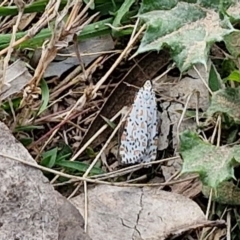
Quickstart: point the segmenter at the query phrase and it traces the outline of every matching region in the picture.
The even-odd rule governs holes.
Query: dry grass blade
[[[49,22],[55,18],[58,13],[59,5],[60,7],[61,0],[50,0],[47,5],[44,13],[36,24],[34,24],[32,28],[28,30],[28,33],[23,37],[14,42],[13,46],[11,47],[16,47],[27,40],[33,37],[38,33],[39,33],[41,29],[45,27]],[[6,53],[10,47],[9,45],[8,47],[0,51],[0,56]]]
[[[147,183],[141,184],[142,183],[136,184],[129,184],[125,182],[111,182],[103,181],[95,179],[81,177],[64,173],[51,169],[42,166],[35,163],[26,161],[19,158],[13,157],[0,152],[0,156],[14,160],[26,165],[36,168],[42,171],[44,171],[55,174],[60,176],[79,181],[85,181],[91,183],[101,184],[108,185],[116,186],[129,187],[133,187],[156,186],[166,186],[175,184],[190,180],[196,178],[196,176],[191,177],[184,179],[174,181],[163,183],[155,183],[145,184]]]
[[[57,17],[55,24],[55,28],[54,28],[52,37],[49,42],[47,46],[42,52],[41,58],[35,72],[34,76],[32,80],[32,84],[34,84],[38,85],[39,82],[44,73],[44,72],[49,64],[56,56],[58,50],[64,47],[68,46],[69,42],[73,40],[73,36],[75,33],[80,31],[85,26],[88,24],[95,18],[96,14],[90,17],[85,21],[76,17],[75,7],[74,5],[71,13],[69,17],[71,19],[75,17],[75,21],[68,22],[68,24],[64,25],[63,23],[63,19],[67,14],[69,10],[70,6],[71,5],[67,5],[63,10],[61,14]],[[76,21],[77,18],[78,21]]]
[[[22,17],[24,9],[25,4],[23,2],[19,1],[15,1],[15,3],[18,7],[19,9],[19,13],[16,22],[13,27],[12,32],[11,40],[9,46],[7,50],[7,54],[4,59],[4,63],[2,79],[3,83],[1,83],[0,90],[0,92],[2,92],[2,88],[5,83],[6,85],[6,75],[7,67],[8,67],[12,52],[13,52],[13,47],[15,42],[17,30],[20,23],[20,21]]]
[[[143,25],[135,36],[131,39],[130,40],[126,47],[120,55],[119,57],[111,67],[108,71],[98,82],[94,88],[93,93],[93,95],[98,91],[100,87],[106,80],[117,66],[121,61],[124,57],[126,57],[128,52],[133,45],[135,43],[139,36],[144,30],[146,26],[144,25]]]
[[[26,98],[22,101],[22,105],[32,103],[30,92],[36,92],[36,89],[45,71],[49,64],[56,56],[58,50],[64,47],[68,46],[69,42],[72,41],[74,34],[82,30],[84,26],[88,24],[94,19],[97,14],[94,15],[85,20],[86,16],[83,17],[83,19],[78,17],[78,15],[82,16],[84,15],[75,10],[80,9],[81,5],[79,1],[74,1],[74,5],[70,4],[71,0],[62,11],[56,18],[55,25],[52,36],[49,42],[42,52],[41,57],[35,72],[33,79],[31,80],[30,89],[28,89],[28,93]],[[85,103],[83,95],[83,99],[79,100],[74,106],[67,114],[64,119],[66,121],[77,106],[81,105],[80,109]],[[70,14],[69,20],[66,25],[63,23],[63,19],[67,14],[71,7],[72,10]],[[42,151],[56,133],[59,128],[56,128],[49,139],[45,144],[42,149]],[[86,11],[86,7],[83,10],[84,13]]]

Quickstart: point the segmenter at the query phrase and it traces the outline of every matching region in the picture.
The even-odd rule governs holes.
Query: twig
[[[210,88],[207,83],[203,78],[198,70],[195,65],[193,67],[196,72],[203,83],[208,90],[211,95],[213,94],[212,90]]]
[[[184,108],[178,123],[177,125],[177,129],[176,133],[177,131],[176,137],[177,135],[177,140],[178,144],[176,145],[179,145],[179,137],[180,127],[184,117],[187,110],[188,104],[192,96],[195,92],[194,90],[190,95],[188,95]]]
[[[212,199],[213,189],[211,188],[209,197],[208,202],[206,213],[205,216],[206,214],[206,219],[210,218],[209,217],[209,215]],[[199,239],[199,240],[203,240],[203,238],[206,232],[206,228],[205,228],[203,229],[202,230],[201,235]]]
[[[225,239],[230,240],[231,240],[231,213],[229,212],[227,212],[227,238]]]
[[[219,123],[221,120],[220,116],[218,116],[217,121],[212,134],[210,142],[212,145],[214,142],[215,137],[219,129],[218,127],[220,123]],[[219,137],[219,134],[218,135]],[[218,139],[219,141],[219,138]]]
[[[126,187],[142,187],[146,186],[150,187],[157,186],[165,186],[172,185],[183,182],[191,180],[196,178],[196,176],[190,177],[185,179],[179,180],[174,181],[166,183],[161,183],[141,184],[129,184],[125,182],[116,182],[118,183],[109,182],[87,178],[76,176],[64,173],[42,166],[39,165],[35,162],[26,161],[16,157],[10,156],[0,152],[0,156],[6,158],[11,159],[24,164],[40,170],[44,171],[65,177],[71,179],[75,179],[79,181],[86,181],[90,183],[102,184],[107,185],[117,186]]]
[[[139,164],[135,165],[114,171],[102,174],[90,176],[88,177],[92,179],[104,180],[106,179],[119,177],[127,174],[138,170],[143,168],[144,165],[142,164]],[[69,184],[78,182],[80,180],[75,179],[71,179],[71,180],[61,183],[58,183],[52,185],[54,186],[63,186]],[[179,158],[177,157],[170,157],[172,158],[168,158],[151,162],[151,164],[157,164],[172,160]],[[76,193],[75,190],[74,190],[68,198],[70,199]],[[172,177],[167,180],[168,181],[169,181],[176,177],[175,173]],[[149,163],[144,163],[145,165],[149,165]],[[179,173],[178,171],[177,174]]]

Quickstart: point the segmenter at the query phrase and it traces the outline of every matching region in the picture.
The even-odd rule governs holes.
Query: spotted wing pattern
[[[156,159],[157,151],[158,130],[159,118],[158,120],[157,107],[156,100],[154,90],[153,92],[151,81],[147,80],[141,89],[137,93],[133,104],[129,114],[127,118],[120,142],[119,153],[121,160],[122,164],[130,164],[144,162],[149,162]]]

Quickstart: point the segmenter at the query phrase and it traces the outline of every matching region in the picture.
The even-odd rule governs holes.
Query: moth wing
[[[149,98],[147,109],[147,131],[148,137],[146,151],[146,155],[144,159],[143,158],[143,162],[148,162],[156,160],[157,154],[158,137],[159,133],[159,118],[157,109],[157,105],[155,97],[155,94],[153,90],[152,89]]]
[[[124,129],[121,138],[121,142],[119,150],[119,155],[123,164],[130,164],[142,162],[146,157],[146,150],[148,143],[147,117],[146,109],[146,102],[142,99],[141,94],[142,94],[141,89],[137,95],[129,115],[126,121]]]
[[[145,162],[148,162],[156,160],[157,154],[158,145],[158,141],[160,126],[160,122],[157,109],[157,105],[155,103],[155,107],[154,107],[152,112],[151,113],[151,117],[152,115],[151,121],[148,126],[148,142],[147,153],[148,159],[145,160]]]
[[[146,80],[144,87],[140,89],[136,96],[125,125],[121,138],[121,142],[119,152],[120,157],[123,164],[128,164],[142,162],[149,162],[156,159],[157,153],[158,132],[159,126],[159,120],[155,95],[154,91],[152,89],[151,82]]]
[[[120,152],[121,147],[122,143],[121,137],[122,139],[124,132],[124,131],[126,127],[127,120],[123,121],[119,129],[118,134],[118,143],[120,143],[118,149],[118,153],[117,157],[119,162],[121,163],[122,159],[123,152]]]

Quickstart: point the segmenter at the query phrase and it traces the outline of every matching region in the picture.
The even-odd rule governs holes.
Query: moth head
[[[143,86],[144,89],[147,90],[151,90],[152,88],[152,84],[150,80],[147,80]]]

